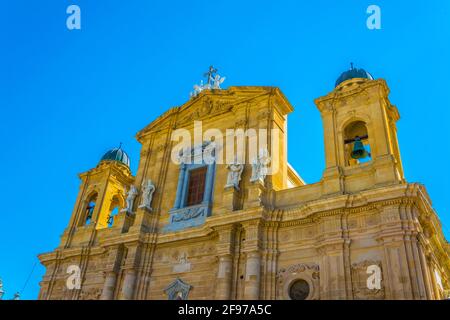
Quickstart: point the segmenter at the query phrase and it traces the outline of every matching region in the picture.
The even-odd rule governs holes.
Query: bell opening
[[[372,160],[371,150],[370,147],[366,124],[361,121],[355,121],[347,126],[344,132],[345,132],[344,142],[345,156],[347,165],[351,166],[369,162]]]

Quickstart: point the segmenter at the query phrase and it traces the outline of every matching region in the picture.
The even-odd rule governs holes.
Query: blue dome
[[[335,86],[336,87],[338,86],[345,81],[355,78],[361,78],[370,80],[374,80],[371,74],[363,69],[353,68],[353,65],[350,70],[343,72],[337,80]]]
[[[128,167],[130,167],[130,160],[126,152],[119,147],[120,148],[115,148],[105,153],[101,159],[101,161],[116,161],[121,163],[127,166]]]

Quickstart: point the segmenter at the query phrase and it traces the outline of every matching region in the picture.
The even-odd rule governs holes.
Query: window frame
[[[202,204],[205,197],[206,186],[207,174],[208,170],[207,166],[202,166],[194,169],[189,170],[187,177],[187,186],[184,207],[189,207],[197,205]],[[191,184],[193,178],[198,179],[200,176],[201,180],[197,181],[195,185]],[[192,192],[194,192],[193,188],[195,188],[195,195],[193,200],[192,197]]]

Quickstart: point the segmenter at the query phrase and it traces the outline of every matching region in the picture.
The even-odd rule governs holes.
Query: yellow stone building
[[[388,100],[389,88],[383,79],[374,80],[364,69],[352,69],[342,74],[332,92],[315,100],[323,121],[326,164],[321,181],[306,185],[287,160],[287,117],[294,109],[281,91],[272,87],[231,87],[222,91],[218,85],[201,89],[184,105],[170,109],[137,134],[137,139],[142,145],[137,174],[133,176],[129,168],[129,158],[121,148],[113,149],[105,155],[96,167],[80,175],[81,185],[72,216],[57,249],[39,256],[47,271],[41,283],[40,299],[444,299],[450,288],[450,246],[444,237],[439,220],[424,185],[405,182],[397,137],[398,109]],[[268,141],[271,161],[277,161],[277,170],[266,175],[262,152],[253,160],[249,155],[256,142],[246,137],[244,162],[198,161],[190,164],[186,159],[204,155],[208,147],[214,143],[212,157],[215,161],[220,151],[228,152],[236,147],[227,143],[238,139],[235,128],[246,132],[253,128],[264,134],[258,139]],[[182,130],[193,135],[199,122],[206,135],[178,153],[178,162],[174,160],[174,148],[180,142],[172,138]],[[222,150],[217,150],[216,139],[222,132],[227,141]]]

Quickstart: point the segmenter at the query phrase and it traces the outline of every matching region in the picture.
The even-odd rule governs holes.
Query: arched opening
[[[356,121],[351,123],[345,128],[344,133],[344,146],[345,160],[346,164],[350,166],[368,162],[372,160],[371,150],[369,142],[369,137],[367,129],[365,122],[361,121]]]
[[[107,217],[107,227],[109,228],[113,227],[115,218],[119,212],[120,210],[120,201],[118,197],[116,196],[114,196],[111,203],[109,213]]]
[[[85,207],[84,221],[84,225],[90,225],[91,221],[92,221],[93,215],[96,205],[97,197],[97,193],[96,193],[92,195],[91,196],[87,202],[86,209]]]

